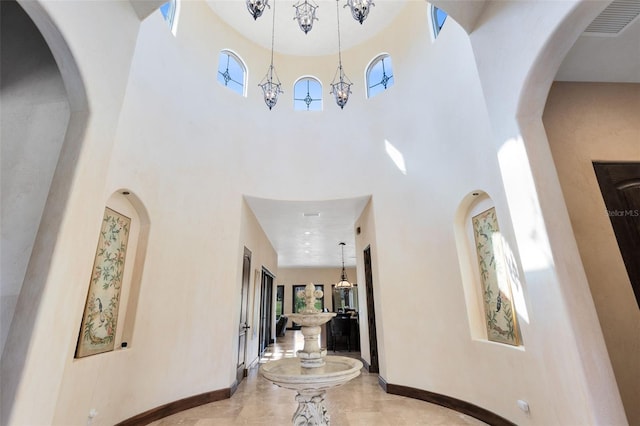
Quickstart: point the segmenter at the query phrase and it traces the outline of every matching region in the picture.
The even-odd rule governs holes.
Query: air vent
[[[311,212],[307,213],[303,213],[303,216],[306,217],[319,217],[320,215],[320,213],[318,212]]]
[[[585,34],[596,35],[617,35],[631,22],[640,14],[640,0],[614,0],[585,30]]]

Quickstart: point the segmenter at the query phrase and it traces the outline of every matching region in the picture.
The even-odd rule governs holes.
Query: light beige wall
[[[640,314],[606,209],[593,168],[593,161],[640,161],[640,84],[606,84],[555,82],[550,92],[543,118],[554,160],[571,220],[571,223],[587,277],[627,415],[630,424],[640,424],[640,407],[637,403],[637,397],[640,393]]]
[[[263,268],[272,274],[277,274],[277,254],[258,222],[250,207],[243,200],[241,231],[240,239],[241,243],[239,248],[243,251],[245,246],[252,252],[251,265],[251,279],[249,293],[248,323],[251,327],[247,344],[246,366],[250,366],[258,361],[259,355],[260,306],[261,296],[261,280]],[[275,312],[275,279],[272,297],[272,312]],[[275,338],[275,314],[272,318],[272,334],[271,338]],[[237,348],[237,336],[232,336],[232,346]],[[242,262],[239,267],[242,268]],[[239,319],[239,312],[237,318]]]
[[[382,312],[382,302],[379,297],[381,285],[378,274],[377,248],[375,240],[375,232],[376,228],[372,205],[374,201],[370,200],[356,222],[355,227],[360,229],[360,234],[356,233],[356,242],[357,276],[360,283],[359,303],[360,340],[361,356],[370,366],[371,362],[371,355],[370,338],[368,301],[366,291],[366,277],[364,269],[364,250],[368,247],[371,249],[372,279],[376,318],[376,327],[377,351],[379,355],[380,373],[381,377],[387,377],[385,368],[387,364],[384,362],[380,363],[380,354],[384,348],[384,339],[383,330],[381,326],[383,317]]]

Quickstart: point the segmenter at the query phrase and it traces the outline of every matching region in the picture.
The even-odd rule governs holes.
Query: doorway
[[[273,289],[274,275],[264,268],[262,269],[261,286],[260,313],[259,344],[259,353],[261,357],[268,345],[274,342],[272,338],[273,333],[272,329],[273,317],[272,313],[273,297]]]
[[[238,330],[238,349],[237,358],[236,381],[239,384],[247,374],[246,363],[247,341],[247,331],[250,327],[247,321],[249,298],[249,291],[251,264],[251,251],[245,247],[244,250],[242,271],[241,302],[239,323]]]
[[[593,165],[611,224],[636,298],[636,303],[640,306],[640,252],[640,162],[594,162]]]
[[[373,285],[372,271],[371,252],[370,246],[367,246],[364,251],[364,261],[365,283],[366,298],[368,318],[369,342],[370,360],[369,373],[379,373],[379,364],[377,338],[375,313],[375,309]]]

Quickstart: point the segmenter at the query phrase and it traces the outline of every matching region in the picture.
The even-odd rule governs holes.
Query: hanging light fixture
[[[278,78],[273,65],[274,38],[275,26],[275,0],[274,1],[272,31],[272,43],[270,67],[262,81],[259,85],[263,89],[264,101],[270,110],[276,105],[279,94],[284,92],[281,89],[281,84]]]
[[[265,7],[271,7],[267,4],[269,0],[246,0],[246,5],[248,10],[255,20],[263,14]]]
[[[332,89],[330,93],[334,95],[337,104],[342,110],[347,102],[351,93],[350,86],[351,88],[352,83],[344,73],[341,61],[340,27],[339,20],[339,9],[338,4],[339,0],[336,0],[337,19],[339,56],[339,66],[337,70],[332,83],[331,84]]]
[[[342,267],[341,276],[340,280],[335,286],[336,289],[347,288],[351,288],[354,286],[348,281],[344,263],[344,249],[345,243],[340,241],[339,245],[341,246],[342,254]]]
[[[316,16],[316,11],[319,6],[312,1],[306,0],[303,1],[301,0],[293,6],[296,10],[294,19],[296,19],[302,31],[306,34],[311,30],[313,26],[314,20],[319,20]]]
[[[345,7],[349,6],[352,14],[353,18],[361,24],[367,17],[372,6],[375,6],[373,0],[347,0],[347,5],[343,6]]]

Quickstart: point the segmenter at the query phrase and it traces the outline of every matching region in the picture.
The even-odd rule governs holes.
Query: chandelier
[[[302,31],[306,34],[312,29],[314,20],[319,20],[316,16],[316,11],[318,7],[313,1],[305,0],[303,1],[301,0],[293,6],[296,10],[294,19],[296,19]]]
[[[275,24],[275,0],[274,0],[272,30],[271,57],[270,66],[265,76],[259,85],[263,89],[264,100],[270,111],[276,104],[279,94],[284,92],[281,89],[281,84],[278,78],[273,65],[274,40]]]
[[[354,286],[348,281],[346,272],[344,264],[344,249],[345,243],[340,241],[339,245],[341,246],[342,254],[342,267],[341,276],[340,280],[335,286],[336,289],[345,288],[350,288]]]
[[[352,14],[353,18],[361,24],[367,17],[372,6],[375,6],[373,0],[347,0],[347,5],[343,6],[345,7],[349,6]]]
[[[247,8],[254,19],[255,20],[263,14],[265,7],[271,7],[267,4],[269,0],[246,0],[246,4]]]
[[[347,103],[351,92],[350,86],[351,87],[352,83],[345,74],[343,70],[341,59],[340,31],[339,16],[339,7],[338,9],[339,0],[337,0],[336,5],[338,26],[337,24],[339,56],[339,65],[331,85],[332,89],[330,93],[334,95],[337,104],[342,110]]]

